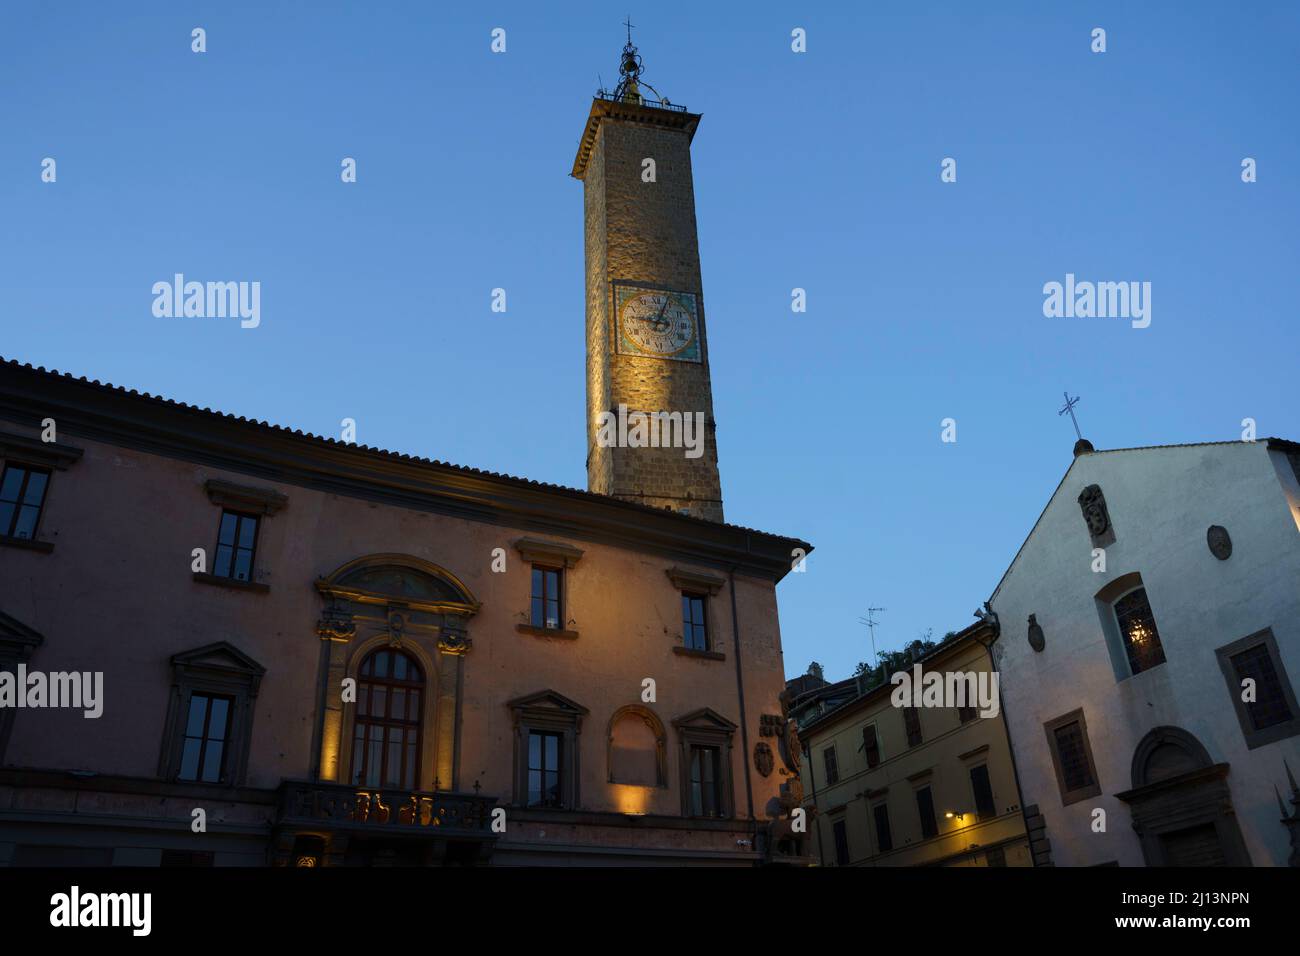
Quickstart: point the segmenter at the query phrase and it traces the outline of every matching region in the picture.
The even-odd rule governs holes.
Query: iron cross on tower
[[[1065,400],[1065,406],[1057,413],[1060,415],[1069,414],[1074,425],[1078,439],[1082,442],[1082,436],[1077,423],[1073,410],[1075,405],[1080,401],[1080,397],[1070,398],[1067,390],[1064,394]]]

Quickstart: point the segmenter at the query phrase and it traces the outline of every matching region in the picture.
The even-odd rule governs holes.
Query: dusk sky
[[[582,185],[568,175],[599,79],[612,89],[629,13],[650,84],[703,117],[692,150],[721,476],[728,521],[812,541],[816,552],[778,587],[788,675],[818,659],[836,680],[871,653],[859,615],[880,605],[879,649],[962,628],[989,596],[1071,461],[1074,428],[1057,413],[1068,388],[1084,434],[1099,448],[1239,439],[1247,416],[1263,435],[1300,440],[1296,277],[1300,226],[1300,5],[1293,3],[924,3],[704,4],[189,3],[5,4],[0,23],[0,356],[328,436],[353,417],[359,443],[579,488],[586,487]],[[262,321],[154,317],[152,286],[178,273],[199,281],[260,281]],[[1046,318],[1043,285],[1076,280],[1151,283],[1151,325],[1135,329],[1127,318]],[[357,183],[340,182],[342,158],[356,158]],[[207,53],[191,52],[192,28],[207,30]],[[807,30],[807,53],[791,52],[792,29]],[[957,160],[957,182],[940,182],[942,160]],[[793,288],[807,290],[807,312],[791,312]],[[507,290],[506,313],[490,311],[495,287]],[[1091,52],[1093,28],[1106,29],[1106,52]],[[489,49],[495,27],[506,30],[506,53]],[[1242,182],[1244,158],[1255,159],[1258,182]],[[956,442],[941,442],[943,419],[956,420]],[[44,158],[57,161],[57,181],[41,181]]]

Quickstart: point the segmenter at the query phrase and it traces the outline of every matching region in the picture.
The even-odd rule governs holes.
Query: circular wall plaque
[[[1042,652],[1045,646],[1045,636],[1041,626],[1037,623],[1035,614],[1030,614],[1028,620],[1028,642],[1035,652]]]
[[[1209,549],[1214,556],[1220,560],[1227,560],[1232,552],[1232,545],[1230,537],[1226,529],[1218,525],[1211,525],[1207,531],[1207,542]]]

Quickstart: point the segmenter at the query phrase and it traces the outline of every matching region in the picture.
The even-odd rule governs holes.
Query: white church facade
[[[1031,835],[1036,863],[1062,865],[1300,865],[1300,817],[1293,773],[1300,772],[1300,714],[1296,691],[1300,670],[1300,444],[1274,439],[1097,451],[1081,439],[1073,462],[988,603],[1002,628],[993,650],[1001,673],[1002,701],[1024,803],[1038,808]]]

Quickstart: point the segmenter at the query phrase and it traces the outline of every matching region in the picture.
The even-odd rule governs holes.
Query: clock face
[[[617,349],[619,353],[694,362],[702,361],[697,300],[695,294],[661,289],[650,289],[615,285],[615,304],[617,323]]]

